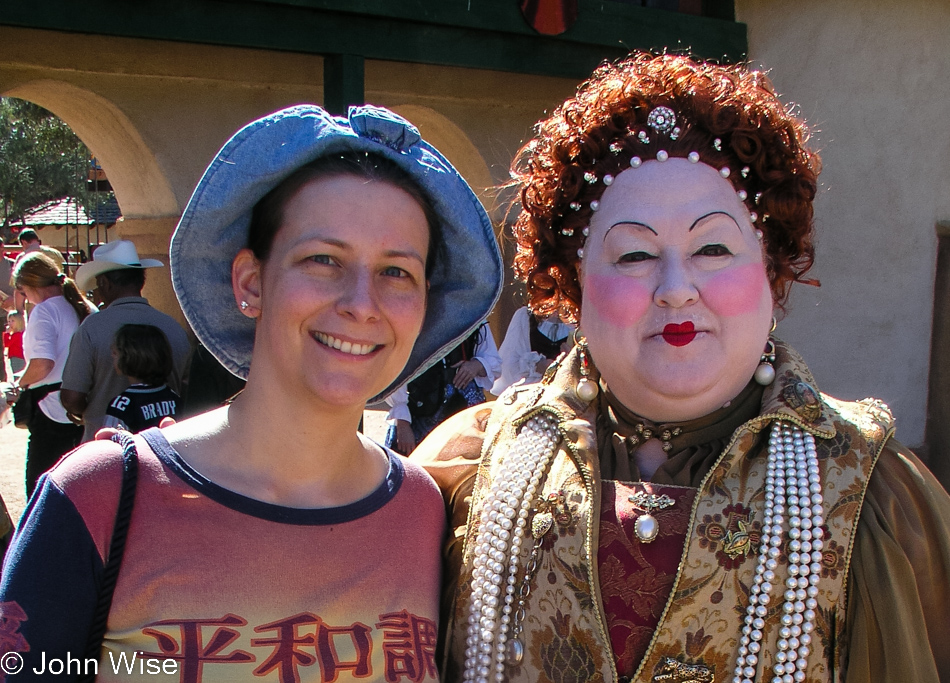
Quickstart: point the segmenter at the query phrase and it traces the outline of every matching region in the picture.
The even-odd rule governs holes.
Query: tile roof
[[[11,222],[10,226],[18,228],[46,226],[63,226],[92,225],[97,222],[101,225],[114,225],[121,216],[121,211],[114,197],[99,204],[98,213],[94,208],[87,212],[85,208],[75,199],[67,197],[42,204],[29,210],[22,221]]]

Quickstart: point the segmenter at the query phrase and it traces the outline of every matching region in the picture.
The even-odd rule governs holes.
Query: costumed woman
[[[486,402],[485,391],[491,389],[501,371],[502,362],[490,326],[485,321],[466,339],[415,379],[395,390],[385,401],[390,407],[387,417],[389,425],[384,444],[400,453],[407,455],[434,429],[448,418],[466,408]]]
[[[441,485],[450,506],[445,680],[557,683],[572,681],[703,682],[950,681],[950,498],[916,457],[895,439],[892,414],[880,400],[841,401],[822,393],[801,357],[771,332],[794,282],[804,282],[814,257],[813,209],[820,159],[806,147],[807,129],[780,103],[763,73],[696,62],[684,57],[636,55],[602,67],[539,127],[512,167],[521,188],[516,271],[526,282],[531,308],[541,316],[558,310],[579,320],[578,345],[536,385],[516,386],[489,408],[467,410],[435,431],[415,452]]]
[[[501,262],[490,221],[473,192],[448,162],[408,122],[387,110],[370,106],[350,108],[348,119],[333,117],[317,106],[301,104],[250,123],[227,142],[203,175],[171,240],[171,275],[182,309],[199,339],[230,371],[247,379],[246,389],[228,405],[162,429],[121,437],[125,447],[104,440],[86,444],[62,460],[40,483],[5,559],[0,604],[7,646],[23,654],[25,666],[44,673],[29,680],[77,680],[53,668],[55,658],[99,661],[99,680],[122,680],[128,673],[114,661],[153,661],[187,681],[285,680],[438,680],[434,662],[444,509],[437,487],[423,470],[357,432],[366,401],[378,400],[435,361],[439,352],[467,337],[493,307],[501,288]]]
[[[18,411],[27,403],[26,418],[17,418],[17,423],[25,426],[30,432],[26,457],[26,494],[28,498],[33,494],[40,476],[56,463],[58,459],[81,443],[82,429],[70,420],[60,401],[60,387],[71,338],[81,322],[96,309],[83,295],[71,278],[67,277],[50,257],[41,252],[32,252],[18,259],[12,275],[16,290],[32,305],[23,336],[23,351],[26,367],[13,386],[22,392],[18,399]]]
[[[557,311],[540,320],[531,313],[527,306],[523,306],[514,313],[499,351],[502,365],[501,374],[492,387],[490,392],[499,397],[508,387],[517,382],[534,383],[539,381],[545,371],[561,353],[569,351],[573,343],[572,338],[576,325],[562,321]]]

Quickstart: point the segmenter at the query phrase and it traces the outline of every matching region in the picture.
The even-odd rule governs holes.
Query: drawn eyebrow
[[[741,228],[738,223],[738,221],[728,212],[716,210],[708,213],[696,219],[690,227],[688,231],[690,232],[703,221],[715,215],[722,215],[726,216],[732,220],[740,231],[741,233]]]
[[[629,225],[647,229],[655,235],[658,236],[658,233],[653,228],[646,224],[640,222],[634,221],[620,221],[612,225],[608,229],[605,233],[603,240],[606,240],[607,236],[613,228],[624,225]]]

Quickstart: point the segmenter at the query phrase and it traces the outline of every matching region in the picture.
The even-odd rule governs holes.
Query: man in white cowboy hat
[[[92,260],[76,270],[75,281],[81,290],[98,289],[103,308],[96,314],[87,317],[72,338],[68,358],[63,371],[61,400],[68,413],[81,418],[85,427],[83,441],[90,441],[101,427],[110,401],[130,386],[127,379],[115,371],[111,348],[116,331],[125,324],[143,324],[156,326],[166,335],[173,352],[174,368],[167,384],[177,392],[181,390],[181,382],[190,352],[190,344],[184,330],[174,319],[152,307],[142,295],[145,279],[145,269],[165,266],[162,262],[154,259],[140,259],[134,244],[126,240],[117,240],[96,248]]]

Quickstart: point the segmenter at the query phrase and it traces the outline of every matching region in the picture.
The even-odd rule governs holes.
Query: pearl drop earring
[[[771,384],[774,380],[776,375],[775,370],[773,365],[776,361],[775,348],[774,342],[769,338],[764,351],[760,359],[760,363],[757,367],[754,373],[754,378],[757,383],[764,386]],[[773,317],[770,333],[775,331],[776,324],[775,317]]]
[[[576,385],[575,392],[579,399],[585,402],[590,402],[599,394],[599,388],[597,383],[590,379],[590,361],[586,338],[585,337],[576,338],[579,354],[579,368],[581,376]]]

